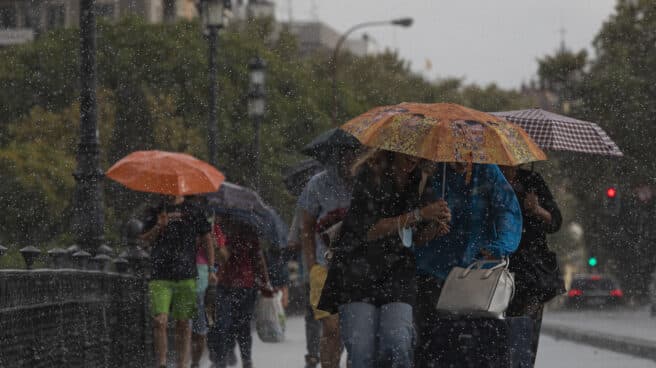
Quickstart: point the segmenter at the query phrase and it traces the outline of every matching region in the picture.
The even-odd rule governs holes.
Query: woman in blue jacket
[[[432,180],[432,195],[436,198],[441,198],[443,193],[452,215],[449,233],[429,242],[424,246],[415,247],[417,270],[417,303],[415,307],[415,321],[418,331],[419,343],[416,350],[416,366],[420,368],[428,365],[432,358],[428,349],[424,349],[439,319],[435,312],[435,306],[439,298],[441,287],[449,272],[455,266],[465,267],[478,259],[489,257],[496,259],[507,256],[517,249],[521,237],[522,225],[522,214],[513,189],[496,165],[473,164],[469,170],[464,164],[440,164],[436,165]],[[443,181],[446,185],[443,191]]]

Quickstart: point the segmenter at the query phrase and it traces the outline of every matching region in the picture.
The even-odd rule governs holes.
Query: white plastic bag
[[[273,294],[273,297],[268,297],[261,295],[258,298],[255,310],[256,331],[259,337],[263,342],[272,343],[276,343],[284,341],[286,317],[282,303],[282,292],[278,291]]]

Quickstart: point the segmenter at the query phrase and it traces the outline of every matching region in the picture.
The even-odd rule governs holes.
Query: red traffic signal
[[[611,199],[615,198],[617,196],[617,192],[616,188],[613,187],[609,187],[606,191],[606,196]]]

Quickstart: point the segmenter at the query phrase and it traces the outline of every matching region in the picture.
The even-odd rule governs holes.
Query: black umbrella
[[[360,142],[352,135],[338,128],[334,128],[324,132],[315,138],[300,151],[304,154],[313,157],[325,164],[335,159],[335,155],[344,150],[357,150],[362,147]]]
[[[308,181],[312,176],[322,171],[324,168],[322,164],[314,159],[308,159],[288,168],[283,172],[284,178],[283,180],[288,191],[294,195],[298,196],[301,192]]]

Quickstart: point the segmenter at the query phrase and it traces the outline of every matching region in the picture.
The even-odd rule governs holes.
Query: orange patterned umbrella
[[[160,151],[136,151],[121,159],[108,170],[106,176],[124,185],[132,190],[170,195],[186,195],[215,192],[225,180],[225,176],[215,168],[206,162],[199,160],[188,154]]]
[[[493,164],[513,166],[534,161],[546,160],[546,155],[520,127],[495,116],[455,104],[447,103],[424,104],[418,103],[402,103],[397,105],[377,107],[347,122],[340,128],[355,136],[362,143],[367,146],[398,152],[438,162],[455,162]]]

